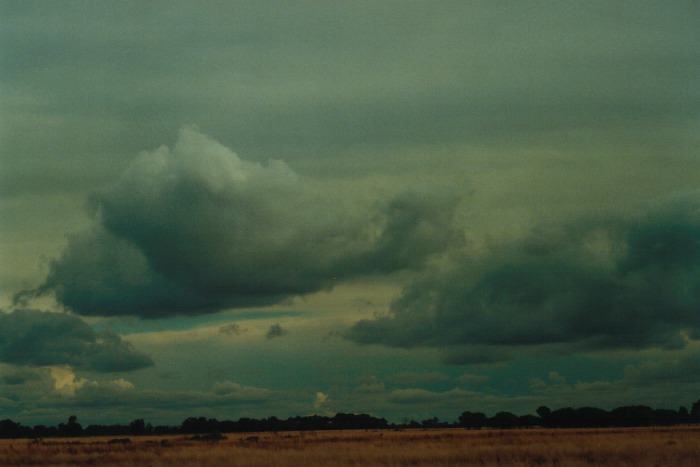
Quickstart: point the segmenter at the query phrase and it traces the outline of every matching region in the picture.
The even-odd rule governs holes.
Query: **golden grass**
[[[700,425],[683,427],[557,430],[536,429],[522,430],[483,430],[473,431],[457,429],[392,431],[388,430],[262,433],[254,434],[230,434],[227,440],[212,442],[187,440],[185,436],[133,437],[130,444],[108,443],[109,438],[49,439],[40,444],[27,440],[0,440],[0,465],[125,465],[170,466],[174,465],[203,466],[225,465],[258,466],[361,466],[372,465],[393,466],[416,465],[445,466],[483,465],[524,466],[700,466]]]

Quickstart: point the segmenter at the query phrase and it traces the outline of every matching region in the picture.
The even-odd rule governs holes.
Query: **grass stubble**
[[[424,430],[366,430],[229,434],[227,439],[216,442],[190,440],[183,436],[132,437],[130,443],[109,443],[109,438],[48,439],[41,442],[30,440],[0,440],[0,464],[9,466],[40,465],[65,466],[74,465],[203,466],[224,465],[259,466],[365,466],[370,465],[393,466],[415,465],[436,466],[490,466],[494,465],[511,466],[694,466],[700,465],[700,426],[650,428],[481,430],[446,429]]]

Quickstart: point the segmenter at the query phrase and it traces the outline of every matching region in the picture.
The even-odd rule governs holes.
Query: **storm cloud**
[[[527,238],[505,245],[495,246],[479,257],[465,257],[450,269],[415,282],[405,288],[400,297],[393,302],[390,315],[356,323],[348,333],[349,338],[360,343],[376,343],[408,348],[422,346],[443,348],[445,360],[454,363],[468,363],[509,359],[522,354],[545,355],[606,349],[676,348],[684,346],[687,339],[697,339],[700,334],[700,205],[696,194],[664,203],[636,218],[586,220],[574,225],[538,229]]]
[[[18,365],[43,366],[68,365],[79,369],[106,372],[129,371],[151,366],[154,364],[150,357],[134,348],[129,342],[123,340],[115,333],[107,330],[96,332],[86,323],[79,318],[65,313],[44,312],[33,310],[18,310],[11,313],[0,313],[0,362]]]
[[[90,202],[96,222],[92,231],[72,236],[61,258],[53,262],[44,285],[27,295],[54,292],[61,304],[82,315],[124,315],[159,316],[176,313],[202,313],[229,307],[272,304],[293,296],[330,288],[335,281],[370,273],[389,273],[404,269],[420,269],[426,259],[460,243],[461,235],[452,222],[458,198],[444,194],[402,193],[388,200],[358,206],[338,193],[317,190],[307,185],[283,161],[271,161],[266,165],[244,161],[227,148],[191,127],[184,127],[173,149],[163,146],[153,152],[143,152],[114,184],[94,194]]]

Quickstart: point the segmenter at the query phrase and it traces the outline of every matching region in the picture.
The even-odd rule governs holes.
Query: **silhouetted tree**
[[[547,419],[546,426],[551,427],[568,427],[573,426],[571,421],[575,419],[575,412],[573,408],[569,407],[552,410]]]
[[[458,420],[458,426],[471,429],[478,429],[487,425],[487,418],[485,414],[480,412],[476,412],[464,411],[460,416]]]
[[[584,407],[575,410],[575,424],[572,426],[581,427],[604,427],[610,424],[610,413],[600,408],[588,407]]]
[[[32,437],[39,438],[54,437],[58,435],[57,428],[55,427],[49,427],[45,425],[35,425],[33,428]]]
[[[427,419],[422,421],[421,424],[423,428],[437,428],[441,425],[440,424],[438,417],[433,417],[429,419]]]
[[[30,437],[31,429],[9,419],[5,419],[0,421],[0,438],[25,438]]]
[[[145,434],[146,430],[145,422],[144,419],[137,419],[130,422],[129,427],[130,434],[137,436]]]
[[[700,399],[692,404],[690,415],[691,419],[696,422],[700,422]]]
[[[494,427],[501,428],[513,428],[517,427],[519,422],[518,418],[515,414],[508,412],[499,412],[490,419],[489,424]]]
[[[545,406],[541,406],[537,408],[536,412],[544,424],[545,421],[549,418],[551,414],[551,410],[549,407]]]
[[[71,415],[68,420],[68,424],[59,423],[58,431],[60,436],[73,437],[82,435],[83,429],[81,425],[77,421],[77,416]]]
[[[622,426],[648,426],[654,424],[654,410],[647,406],[624,406],[613,409],[610,413],[611,421],[614,425]]]
[[[526,414],[518,417],[518,427],[534,427],[540,425],[541,421],[540,417],[535,416],[530,414]]]

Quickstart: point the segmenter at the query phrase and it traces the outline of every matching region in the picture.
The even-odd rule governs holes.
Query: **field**
[[[194,440],[184,436],[133,437],[129,439],[92,438],[32,440],[0,440],[0,465],[189,465],[300,466],[430,465],[579,466],[603,465],[626,466],[700,466],[700,425],[658,428],[481,430],[472,431],[459,429],[296,432],[229,434],[226,439],[218,441]]]

